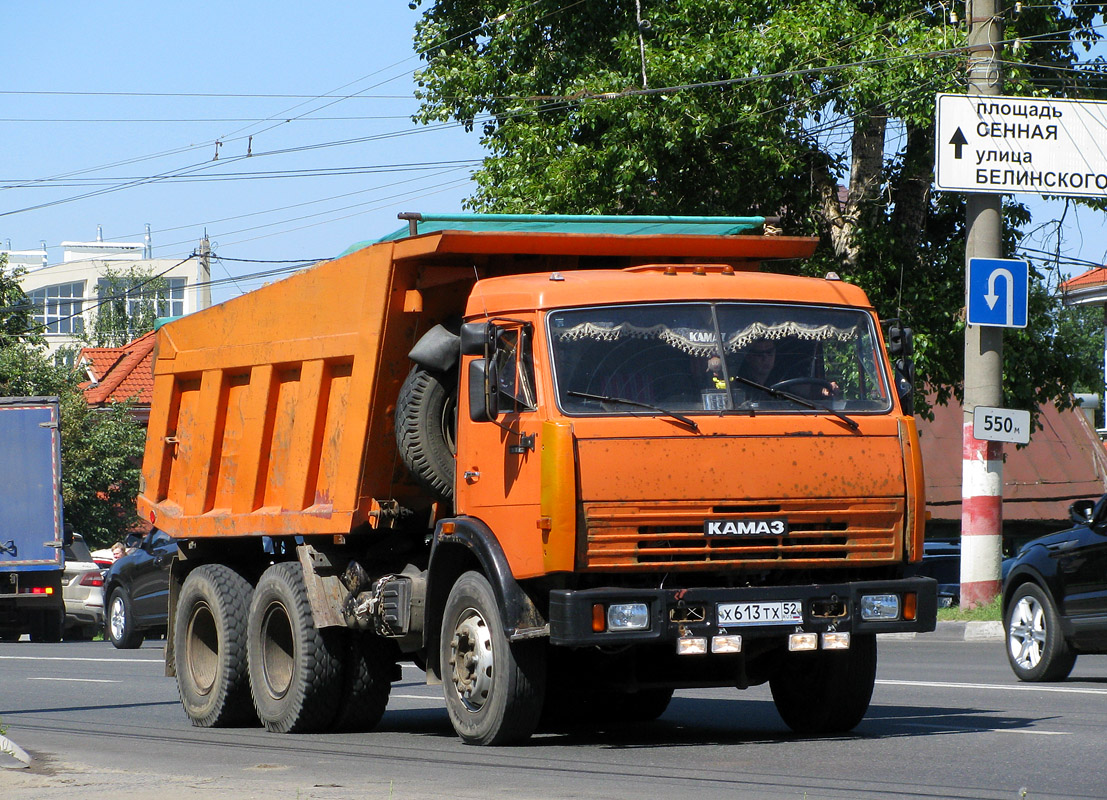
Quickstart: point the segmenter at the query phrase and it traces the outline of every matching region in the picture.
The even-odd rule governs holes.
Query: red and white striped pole
[[[1003,443],[978,440],[973,435],[972,413],[966,408],[963,430],[963,495],[962,500],[960,598],[962,607],[969,608],[990,602],[1000,591],[1000,566],[1002,554]]]
[[[1002,549],[1002,497],[1003,477],[1002,444],[979,441],[973,435],[973,412],[977,406],[1002,407],[1002,328],[966,325],[965,335],[961,568],[961,605],[966,608],[989,602],[998,594],[1000,586],[1000,556]],[[967,93],[971,96],[1001,95],[1003,88],[1002,64],[997,57],[998,44],[1002,38],[1002,18],[999,0],[968,0],[966,16],[970,25],[968,40],[970,55]],[[966,301],[968,296],[968,266],[973,258],[999,258],[1003,257],[1001,198],[999,194],[967,194],[966,199]]]

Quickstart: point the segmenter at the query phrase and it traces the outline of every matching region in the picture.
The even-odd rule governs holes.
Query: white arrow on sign
[[[999,297],[995,292],[996,278],[1002,276],[1006,281],[1006,325],[1011,326],[1014,322],[1014,277],[1010,271],[1005,268],[999,267],[991,272],[988,279],[988,294],[984,296],[989,308],[993,309]]]

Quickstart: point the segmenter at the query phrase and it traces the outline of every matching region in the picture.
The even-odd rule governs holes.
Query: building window
[[[84,332],[83,306],[85,286],[84,281],[49,286],[30,291],[28,295],[35,307],[34,319],[47,334],[79,334]]]
[[[113,279],[101,278],[97,280],[97,292],[102,302],[109,297],[122,299],[124,296],[126,300],[125,314],[132,319],[137,318],[150,307],[150,303],[156,303],[156,317],[178,317],[184,315],[184,294],[187,280],[179,277],[161,279],[117,277]],[[136,285],[140,285],[136,292],[132,290]],[[151,283],[157,286],[152,288]]]
[[[184,315],[184,294],[186,283],[186,278],[166,278],[167,287],[163,290],[159,290],[157,297],[157,316],[162,317],[178,317]]]

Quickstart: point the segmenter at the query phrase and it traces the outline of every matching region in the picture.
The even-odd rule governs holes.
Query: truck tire
[[[206,564],[192,571],[185,580],[179,596],[173,633],[175,668],[181,702],[193,725],[200,727],[214,727],[257,722],[251,699],[247,662],[246,629],[252,587],[246,579],[224,564]]]
[[[38,613],[32,623],[29,637],[31,642],[42,643],[60,643],[63,639],[65,615],[63,609],[44,609]]]
[[[446,707],[454,729],[466,744],[499,745],[523,741],[535,731],[541,716],[545,686],[545,643],[541,641],[508,642],[492,587],[482,574],[470,571],[462,574],[452,588],[444,610],[440,641],[440,651]]]
[[[261,722],[269,731],[281,733],[318,731],[326,729],[336,716],[342,691],[342,649],[344,629],[316,629],[303,578],[302,566],[297,562],[282,562],[267,568],[255,588],[248,617],[247,642],[250,685],[256,711]]]
[[[400,455],[412,475],[424,486],[442,499],[452,500],[454,492],[457,410],[456,395],[457,371],[442,373],[415,365],[410,371],[401,388],[395,411],[395,434]]]
[[[774,703],[784,722],[795,732],[802,735],[817,735],[850,731],[859,724],[868,709],[875,681],[877,661],[876,638],[871,635],[853,635],[849,650],[785,653],[778,668],[769,681]]]
[[[620,724],[641,723],[652,722],[662,716],[667,709],[673,695],[673,689],[651,688],[628,694],[610,694],[596,699],[601,715],[601,719]]]
[[[136,649],[142,644],[144,637],[144,632],[135,628],[131,600],[128,592],[122,587],[116,587],[112,592],[109,599],[105,626],[108,639],[118,649]]]
[[[349,732],[359,732],[372,730],[382,717],[388,702],[394,665],[393,654],[388,641],[372,634],[350,632],[344,665],[344,687],[338,716],[333,725],[334,730]]]

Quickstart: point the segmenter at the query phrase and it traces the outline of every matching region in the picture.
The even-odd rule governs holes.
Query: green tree
[[[897,0],[797,0],[769,3],[758,0],[604,0],[567,4],[512,0],[428,0],[414,39],[427,64],[418,73],[422,106],[417,118],[426,123],[457,121],[478,132],[487,151],[469,206],[478,211],[539,213],[780,214],[786,232],[819,235],[823,246],[811,262],[782,268],[820,274],[831,269],[866,289],[883,317],[901,317],[916,330],[920,397],[933,390],[941,403],[960,390],[963,366],[964,205],[961,196],[932,192],[934,93],[964,91],[965,33],[946,16],[947,6]],[[1102,4],[1031,3],[1005,19],[1009,44],[999,55],[1011,64],[1009,87],[1022,94],[1092,97],[1102,92],[1102,59],[1081,65],[1079,49],[1099,39],[1093,23],[1105,11]],[[1067,403],[1066,389],[1081,381],[1079,366],[1040,341],[1066,341],[1045,265],[1038,265],[1031,328],[1008,339],[1005,392],[1012,407],[1029,407],[1045,398]],[[1007,205],[1009,253],[1028,217],[1021,204]]]
[[[62,491],[65,517],[94,546],[105,547],[122,538],[137,522],[134,500],[139,490],[140,470],[145,441],[145,430],[132,416],[132,403],[117,403],[102,409],[90,409],[80,391],[69,391],[62,395]]]
[[[33,306],[21,287],[20,281],[26,271],[21,268],[9,269],[7,254],[0,254],[0,350],[12,344],[31,342],[38,342],[42,339],[36,332],[33,316]]]

